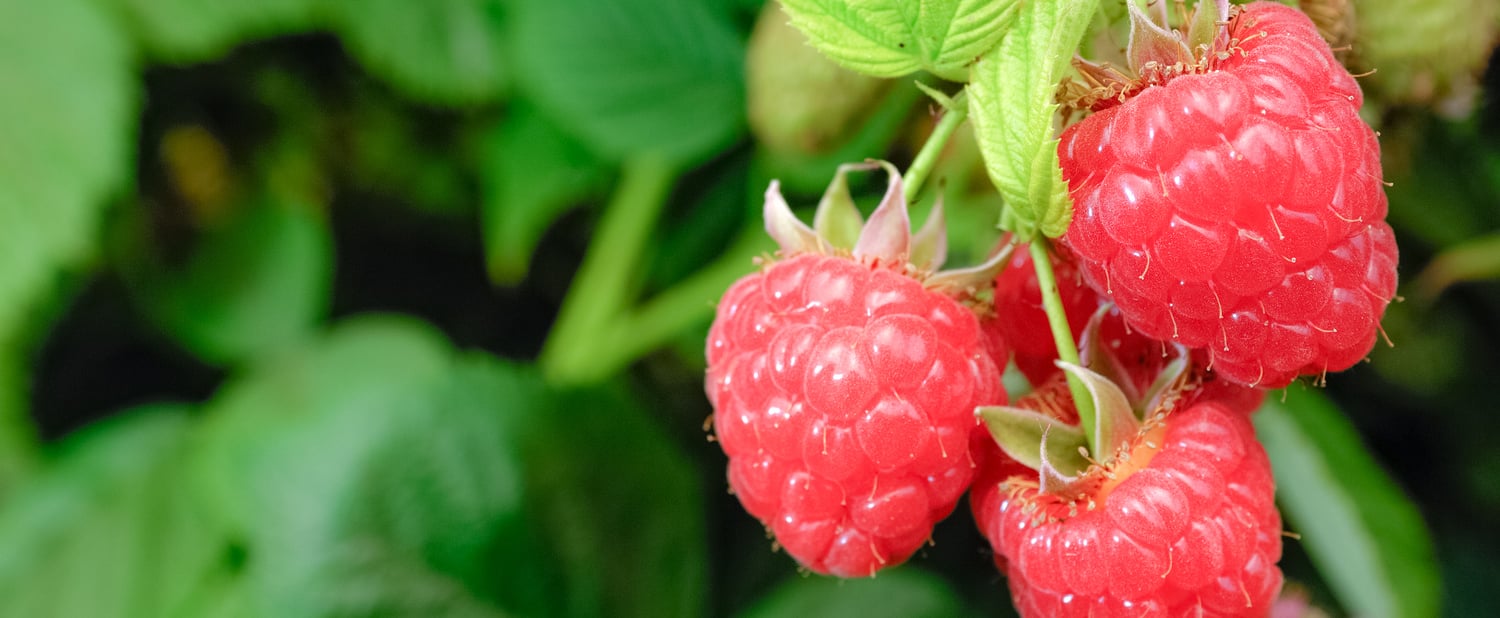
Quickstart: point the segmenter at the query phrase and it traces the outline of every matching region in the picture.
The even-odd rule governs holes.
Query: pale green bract
[[[1022,7],[1011,33],[971,68],[970,113],[989,175],[1008,205],[1000,225],[1026,238],[1040,232],[1053,239],[1065,233],[1071,218],[1071,202],[1058,164],[1054,121],[1056,88],[1098,5],[1098,0],[1083,0],[1075,2],[1031,2]]]
[[[968,68],[980,56],[994,47],[1014,22],[1019,2],[1011,0],[783,0],[783,7],[793,24],[807,36],[812,44],[831,59],[853,70],[879,77],[897,77],[924,70],[953,81],[968,81]]]

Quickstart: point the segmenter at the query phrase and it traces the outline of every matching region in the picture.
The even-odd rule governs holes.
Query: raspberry
[[[1050,407],[1071,413],[1072,400],[1061,371],[1054,363],[1058,356],[1041,299],[1041,295],[1029,251],[1022,245],[996,280],[993,303],[996,314],[980,323],[984,334],[1012,348],[1016,364],[1037,391],[1060,402]],[[1070,255],[1056,255],[1052,261],[1055,278],[1075,340],[1085,346],[1084,355],[1094,359],[1106,353],[1111,356],[1111,365],[1125,369],[1127,376],[1118,376],[1131,393],[1140,394],[1148,390],[1164,367],[1178,357],[1171,346],[1145,337],[1129,328],[1116,307],[1091,321],[1103,300],[1083,282]],[[1224,380],[1218,374],[1197,369],[1208,362],[1203,357],[1193,364],[1198,390],[1193,397],[1213,398],[1231,408],[1248,414],[1258,408],[1263,399],[1263,391]]]
[[[950,514],[972,479],[973,465],[968,455],[969,434],[976,428],[975,407],[1005,401],[997,369],[980,337],[974,310],[931,287],[940,276],[926,277],[906,263],[904,239],[892,244],[865,240],[881,233],[887,211],[876,210],[852,255],[805,249],[826,245],[792,218],[773,183],[767,206],[768,227],[779,240],[806,232],[805,242],[783,250],[791,255],[739,280],[724,294],[708,338],[706,390],[714,409],[715,434],[729,458],[729,484],[748,512],[766,524],[783,548],[809,570],[843,577],[870,576],[882,567],[902,563],[928,539],[933,525]],[[899,181],[881,208],[899,208],[901,234],[908,234]],[[895,253],[862,253],[860,247],[896,247]]]
[[[1077,256],[1087,282],[1118,305],[1130,326],[1150,337],[1208,351],[1212,369],[1227,380],[1252,386],[1281,387],[1299,376],[1346,369],[1365,357],[1374,345],[1381,316],[1395,292],[1397,251],[1391,228],[1384,222],[1387,206],[1375,133],[1357,116],[1363,98],[1352,77],[1340,67],[1310,21],[1296,10],[1266,1],[1245,5],[1229,24],[1227,33],[1192,66],[1145,63],[1141,79],[1094,97],[1096,113],[1066,130],[1059,143],[1060,162],[1076,207],[1065,241]]]
[[[1052,363],[1057,357],[1057,349],[1042,302],[1042,297],[1028,246],[1022,245],[1017,247],[1007,267],[996,279],[993,303],[996,316],[981,322],[986,336],[998,338],[1008,344],[1018,369],[1036,386],[1059,371]],[[1054,258],[1054,276],[1059,288],[1061,298],[1074,338],[1078,337],[1101,301],[1098,295],[1082,282],[1081,276],[1071,259]]]
[[[975,440],[975,458],[982,465],[970,498],[976,521],[997,552],[996,562],[1006,572],[1014,600],[1022,616],[1123,616],[1266,615],[1280,588],[1281,521],[1273,502],[1274,484],[1267,456],[1256,441],[1248,417],[1211,400],[1201,400],[1147,421],[1125,456],[1104,467],[1092,466],[1076,487],[1083,488],[1068,498],[1038,491],[1035,472],[1004,455],[992,443]]]

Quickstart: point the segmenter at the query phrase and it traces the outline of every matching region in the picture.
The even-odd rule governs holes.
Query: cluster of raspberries
[[[774,182],[766,197],[767,228],[783,247],[779,258],[734,284],[723,297],[708,339],[706,391],[714,409],[714,434],[729,458],[728,482],[748,512],[764,523],[782,548],[808,570],[843,577],[868,576],[909,559],[965,493],[1023,616],[1265,616],[1280,589],[1281,527],[1268,460],[1249,420],[1265,389],[1348,368],[1369,354],[1396,284],[1396,245],[1388,224],[1376,135],[1358,116],[1362,93],[1303,14],[1275,3],[1257,1],[1215,21],[1219,34],[1176,66],[1132,55],[1133,81],[1090,99],[1091,114],[1062,133],[1057,152],[1075,205],[1070,228],[1049,254],[1075,340],[1086,342],[1085,364],[1112,367],[1110,390],[1128,398],[1139,426],[1115,452],[1099,452],[1064,486],[1002,450],[975,410],[1007,404],[1067,424],[1079,423],[1044,310],[1031,252],[998,255],[995,268],[935,273],[945,251],[940,224],[911,235],[899,175],[894,174],[885,200],[856,235],[835,222],[848,198],[840,178],[825,197],[814,229],[795,220]],[[1000,374],[1011,363],[1033,384],[1030,393],[1009,403]]]

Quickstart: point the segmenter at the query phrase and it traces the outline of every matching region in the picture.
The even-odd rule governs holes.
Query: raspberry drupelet
[[[1057,152],[1076,207],[1065,239],[1090,285],[1119,306],[1131,326],[1153,338],[1204,350],[1213,372],[1240,384],[1269,388],[1284,386],[1300,375],[1319,375],[1348,368],[1364,358],[1375,344],[1380,319],[1396,291],[1397,247],[1387,216],[1376,133],[1358,117],[1363,97],[1352,76],[1336,61],[1309,18],[1292,8],[1269,2],[1256,2],[1230,10],[1227,21],[1195,20],[1194,28],[1213,26],[1212,36],[1190,32],[1187,41],[1203,43],[1193,50],[1134,10],[1131,59],[1136,76],[1082,62],[1079,67],[1094,87],[1077,99],[1095,113],[1064,131]],[[1200,1],[1200,12],[1228,4]]]
[[[845,171],[870,166],[845,166],[819,208],[818,233],[795,220],[774,183],[767,195],[767,228],[783,247],[782,257],[733,285],[722,299],[708,340],[706,390],[713,407],[715,433],[729,459],[729,484],[746,509],[774,534],[778,544],[810,571],[844,577],[863,577],[906,560],[929,538],[933,525],[950,514],[972,479],[974,464],[968,453],[970,434],[978,427],[974,408],[1006,401],[993,354],[1006,354],[981,340],[976,312],[945,290],[967,290],[967,281],[992,282],[993,264],[973,273],[929,274],[943,258],[940,208],[921,232],[911,239],[900,179],[894,170],[885,199],[864,227],[852,252],[836,249],[829,239],[840,228],[829,220],[855,212],[841,178]]]

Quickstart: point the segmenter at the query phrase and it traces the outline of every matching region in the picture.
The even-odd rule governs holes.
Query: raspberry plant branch
[[[624,336],[618,345],[596,350],[600,365],[610,372],[651,351],[691,326],[705,321],[712,316],[714,309],[710,301],[734,281],[744,275],[746,265],[757,256],[768,253],[775,248],[760,228],[753,227],[744,229],[722,255],[687,278],[662,291],[617,322],[616,332]]]
[[[944,148],[958,127],[967,119],[968,113],[967,93],[962,91],[948,101],[942,102],[945,109],[932,133],[922,147],[903,176],[905,184],[905,199],[909,204],[914,202],[926,180],[935,166]]]
[[[1058,357],[1061,361],[1075,365],[1081,365],[1077,344],[1073,337],[1062,301],[1049,254],[1049,242],[1043,235],[1037,234],[1030,244],[1030,251],[1048,321],[1058,352]],[[1092,428],[1096,426],[1094,403],[1085,384],[1072,372],[1065,372],[1068,385],[1079,416],[1080,427]],[[1091,454],[1098,458],[1097,445],[1093,444],[1094,432],[1084,431]]]
[[[653,156],[641,156],[625,161],[617,188],[606,207],[582,264],[569,288],[555,323],[538,360],[545,376],[555,383],[576,383],[606,375],[610,368],[599,362],[597,352],[613,345],[619,331],[611,323],[630,300],[636,281],[635,273],[644,248],[672,185],[676,171],[666,160]]]

